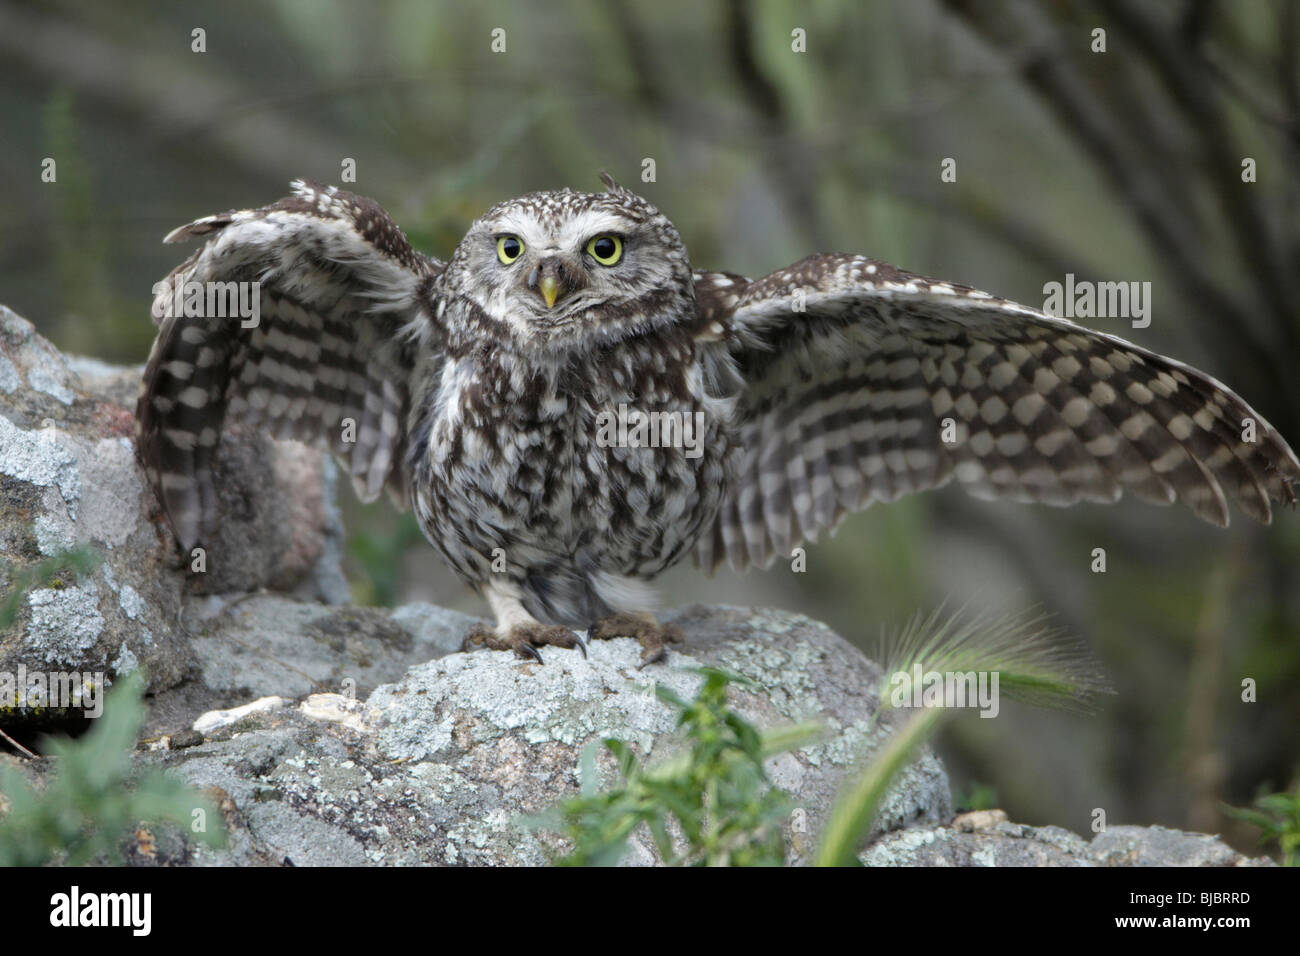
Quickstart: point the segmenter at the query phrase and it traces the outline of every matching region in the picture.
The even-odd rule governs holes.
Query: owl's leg
[[[594,641],[619,637],[633,637],[641,644],[642,652],[639,669],[666,657],[669,644],[684,644],[684,633],[675,626],[662,624],[649,612],[627,612],[613,615],[602,619],[591,626],[588,631],[588,637]]]
[[[543,663],[537,647],[549,645],[572,649],[576,647],[586,656],[586,650],[576,633],[564,627],[546,625],[532,617],[524,608],[516,592],[511,587],[490,583],[483,587],[483,592],[493,611],[498,624],[494,629],[479,625],[474,626],[463,641],[462,650],[471,650],[480,645],[493,650],[512,650],[521,658]]]

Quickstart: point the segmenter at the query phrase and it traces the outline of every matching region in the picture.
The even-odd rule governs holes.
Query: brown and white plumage
[[[497,204],[474,223],[446,265],[414,251],[378,204],[331,187],[297,183],[294,195],[270,206],[201,219],[167,239],[205,238],[205,245],[169,276],[158,302],[179,282],[261,282],[261,323],[246,330],[233,318],[165,316],[142,385],[138,411],[138,447],[183,548],[199,543],[218,516],[211,469],[218,436],[226,419],[264,427],[277,436],[322,441],[343,460],[364,498],[388,488],[413,509],[427,538],[493,608],[499,627],[474,640],[535,656],[534,644],[576,645],[572,629],[639,635],[654,654],[672,636],[643,616],[651,599],[642,583],[691,553],[706,567],[765,565],[863,507],[957,480],[975,495],[1054,504],[1116,501],[1126,490],[1156,503],[1184,500],[1201,518],[1225,526],[1230,499],[1257,521],[1271,520],[1271,502],[1293,503],[1300,462],[1279,435],[1233,392],[1201,372],[1123,341],[962,286],[919,277],[864,257],[820,255],[755,281],[725,273],[694,271],[676,229],[654,206],[607,179],[605,194],[548,191]],[[610,446],[596,439],[600,415],[627,405],[705,420],[701,449]],[[1246,419],[1254,421],[1255,441],[1243,440]]]
[[[267,207],[208,216],[167,235],[166,243],[206,236],[206,243],[163,281],[154,305],[160,328],[143,378],[137,413],[137,443],[148,472],[156,483],[181,547],[187,551],[202,539],[217,516],[211,461],[224,421],[265,428],[272,436],[325,443],[342,459],[363,499],[372,501],[390,480],[400,490],[405,481],[398,464],[404,447],[412,348],[398,334],[415,313],[420,286],[436,277],[443,265],[416,252],[376,202],[300,181],[293,195]],[[238,317],[170,315],[177,284],[255,281],[261,284],[261,317],[256,328],[243,329]],[[354,421],[356,442],[344,443],[344,420]]]
[[[1300,462],[1274,429],[1231,390],[1202,372],[1119,339],[967,287],[918,276],[861,256],[817,255],[756,281],[719,273],[696,274],[700,312],[727,331],[705,361],[736,366],[740,457],[737,479],[711,533],[700,542],[698,557],[709,568],[727,558],[736,568],[764,564],[869,504],[944,485],[955,478],[974,496],[1063,505],[1080,501],[1115,502],[1126,490],[1160,505],[1182,499],[1199,517],[1221,526],[1228,525],[1228,498],[1258,522],[1271,522],[1271,501],[1294,504]],[[1247,418],[1255,421],[1255,442],[1242,441]],[[944,420],[952,420],[955,442],[943,441]]]

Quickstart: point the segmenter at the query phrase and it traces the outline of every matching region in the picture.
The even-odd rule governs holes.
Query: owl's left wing
[[[273,435],[326,445],[345,464],[363,501],[377,497],[386,486],[401,496],[405,484],[401,461],[409,403],[409,380],[416,362],[417,339],[436,336],[425,304],[444,264],[416,251],[376,201],[320,184],[296,180],[292,194],[268,206],[207,216],[170,233],[165,242],[202,238],[205,244],[160,282],[153,309],[159,331],[142,380],[137,409],[137,449],[184,552],[213,532],[219,515],[214,467],[223,426],[235,422]],[[235,315],[236,304],[247,307],[249,315]]]
[[[741,447],[739,471],[712,530],[702,538],[696,558],[710,569],[727,557],[735,567],[764,566],[857,509],[957,480],[974,496],[1067,505],[1083,500],[1114,503],[1126,489],[1156,504],[1182,499],[1199,517],[1223,527],[1228,523],[1227,497],[1260,523],[1271,521],[1271,501],[1294,504],[1300,461],[1275,430],[1231,390],[1202,372],[1119,339],[964,286],[927,279],[860,256],[818,255],[756,281],[722,273],[696,273],[700,345],[710,389],[736,398]]]

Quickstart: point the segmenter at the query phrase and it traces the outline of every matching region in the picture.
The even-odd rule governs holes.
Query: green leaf
[[[586,783],[594,778],[594,748],[588,744],[580,759],[581,797],[566,801],[549,813],[524,820],[525,825],[565,834],[574,849],[557,861],[561,865],[608,865],[621,859],[635,830],[645,827],[664,861],[673,865],[780,865],[786,855],[782,822],[788,814],[789,798],[769,784],[762,766],[764,758],[810,741],[825,731],[821,725],[804,724],[762,733],[727,706],[727,690],[734,683],[755,684],[717,668],[701,668],[702,684],[690,703],[661,685],[655,688],[658,698],[676,710],[687,750],[653,766],[644,767],[627,744],[611,738],[603,743],[619,765],[622,781],[602,794],[593,793]],[[676,847],[670,835],[674,821],[684,843]]]

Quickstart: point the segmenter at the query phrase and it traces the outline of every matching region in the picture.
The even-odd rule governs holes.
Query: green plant
[[[690,750],[679,757],[648,769],[621,740],[603,741],[617,761],[621,783],[601,794],[596,791],[596,744],[585,747],[580,763],[581,795],[530,821],[530,825],[563,833],[573,843],[573,850],[557,861],[564,865],[613,865],[623,856],[631,833],[647,826],[663,859],[670,864],[740,865],[780,865],[786,857],[781,823],[792,806],[786,795],[768,783],[761,764],[766,757],[805,745],[821,732],[817,725],[802,725],[771,732],[758,731],[727,707],[727,685],[751,682],[717,669],[704,669],[705,682],[691,703],[660,687],[656,695],[680,711],[678,726],[684,730]],[[881,659],[888,662],[879,692],[883,710],[895,705],[901,677],[903,688],[913,672],[997,672],[999,693],[1036,704],[1085,708],[1093,694],[1109,690],[1084,650],[1063,640],[1060,632],[1046,627],[1043,618],[1026,612],[997,616],[968,615],[960,610],[944,618],[941,610],[915,617],[883,647]],[[823,832],[817,856],[817,865],[852,865],[890,785],[953,710],[935,706],[913,708],[909,717],[888,737],[860,774],[845,785]],[[676,846],[670,836],[670,820],[678,825],[685,846]]]
[[[954,809],[959,813],[974,811],[994,809],[1000,804],[996,789],[990,785],[971,781],[966,787],[954,790],[953,797]]]
[[[910,698],[914,674],[985,674],[996,677],[998,693],[1036,705],[1086,709],[1093,695],[1110,691],[1084,648],[1065,640],[1062,631],[1047,627],[1044,615],[1020,611],[1001,615],[967,614],[963,608],[944,617],[942,607],[925,616],[918,612],[898,634],[883,641],[879,658],[887,663],[880,693],[882,711]],[[843,789],[824,830],[816,861],[821,866],[852,865],[892,781],[953,711],[944,705],[911,708],[911,714],[858,777]]]
[[[689,704],[664,687],[656,687],[657,697],[681,711],[677,726],[683,731],[689,749],[679,757],[648,769],[625,742],[608,738],[603,744],[616,760],[622,782],[603,793],[596,793],[596,745],[585,748],[580,765],[582,795],[529,822],[534,826],[563,832],[573,843],[573,850],[557,861],[562,865],[613,865],[624,855],[630,835],[641,825],[647,827],[664,861],[672,865],[780,865],[784,860],[784,841],[780,825],[791,809],[787,796],[768,782],[762,765],[764,758],[808,741],[821,731],[817,725],[800,725],[764,735],[727,706],[727,688],[730,683],[749,684],[744,678],[714,668],[703,668],[704,683]],[[680,830],[681,844],[675,844],[669,830],[673,821]]]
[[[391,607],[398,603],[401,574],[404,566],[402,555],[423,540],[418,523],[411,514],[406,513],[386,522],[388,531],[359,531],[349,536],[347,546],[349,556],[360,567],[361,577],[354,582],[357,603],[376,606]],[[377,520],[372,525],[379,526],[385,523]],[[377,515],[372,513],[369,517],[377,519]]]
[[[1300,866],[1300,786],[1293,792],[1283,792],[1259,797],[1254,803],[1254,809],[1223,806],[1223,812],[1229,817],[1249,824],[1262,830],[1258,842],[1262,845],[1272,840],[1277,842],[1283,856],[1283,865],[1290,867]]]
[[[999,694],[1032,705],[1088,712],[1095,695],[1113,692],[1088,650],[1048,623],[1048,616],[1032,609],[1002,613],[970,613],[963,607],[945,615],[943,606],[927,614],[917,612],[900,631],[882,636],[876,657],[884,667],[887,687],[901,691],[900,678],[919,669],[922,673],[997,673]],[[881,693],[885,706],[890,706],[894,695]]]
[[[120,681],[92,729],[78,740],[50,739],[46,745],[57,766],[48,786],[39,791],[13,768],[0,768],[0,791],[9,807],[0,820],[0,866],[28,866],[58,863],[77,865],[102,858],[121,863],[119,846],[123,838],[142,822],[170,822],[211,847],[224,844],[223,820],[214,805],[189,786],[162,771],[133,772],[131,756],[146,712],[141,698],[145,683],[138,671]],[[201,828],[193,826],[197,819],[205,822]]]

